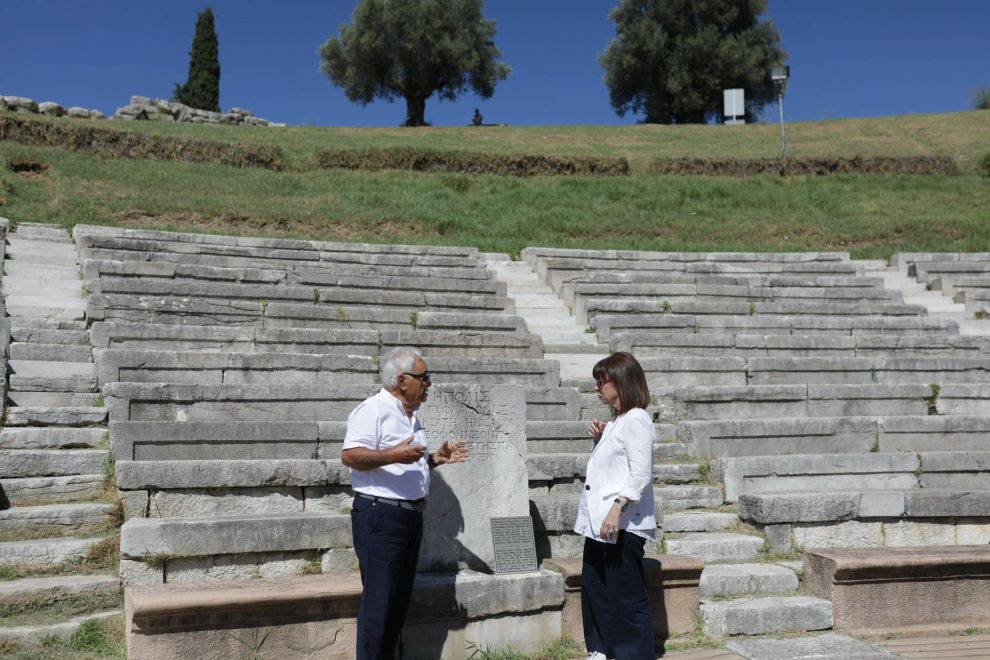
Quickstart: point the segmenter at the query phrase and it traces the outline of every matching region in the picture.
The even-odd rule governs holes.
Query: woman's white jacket
[[[643,537],[654,538],[656,526],[653,489],[652,485],[653,455],[656,438],[655,430],[649,414],[643,408],[634,408],[607,424],[588,461],[585,484],[580,502],[574,532],[601,541],[599,534],[603,520],[619,496],[629,499],[630,505],[620,518],[619,528],[634,532]]]

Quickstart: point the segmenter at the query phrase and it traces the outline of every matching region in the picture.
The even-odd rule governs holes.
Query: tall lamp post
[[[771,75],[772,82],[776,85],[778,93],[778,100],[780,127],[780,139],[781,145],[780,158],[784,159],[786,148],[785,144],[783,99],[784,92],[789,76],[789,66],[778,66],[772,68]]]

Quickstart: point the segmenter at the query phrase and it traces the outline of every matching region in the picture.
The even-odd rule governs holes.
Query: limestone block
[[[254,553],[250,554],[170,559],[165,566],[165,578],[167,583],[198,582],[217,580],[238,580],[295,576],[306,572],[311,564],[311,554],[298,552],[282,552],[280,553]]]
[[[879,447],[882,452],[937,452],[949,449],[953,451],[980,451],[990,448],[990,418],[984,416],[950,415],[946,414],[935,416],[887,417],[879,419]]]
[[[8,409],[6,423],[8,427],[15,426],[55,426],[74,427],[89,426],[104,423],[107,419],[108,412],[107,408],[99,407],[81,406],[77,407],[14,407]]]
[[[730,456],[762,456],[773,454],[868,453],[875,439],[877,422],[875,418],[867,417],[843,418],[755,419],[714,421],[682,422],[677,426],[678,441],[694,444],[694,454],[719,457]]]
[[[742,519],[762,524],[796,522],[844,521],[856,517],[859,507],[860,493],[836,492],[834,493],[776,493],[757,495],[742,494],[739,498],[739,514]]]
[[[13,478],[60,475],[91,474],[101,474],[108,451],[99,449],[82,449],[67,451],[56,449],[45,449],[41,450],[0,450],[0,465],[3,465],[4,478]]]
[[[698,512],[684,511],[665,514],[663,521],[663,528],[665,532],[708,532],[721,531],[734,524],[740,519],[733,513]]]
[[[225,488],[240,489],[262,486],[269,488],[311,486],[320,486],[349,483],[349,472],[338,461],[316,460],[223,460],[119,461],[116,466],[117,481],[120,488],[129,489],[147,488],[156,490],[219,489]],[[262,494],[245,492],[244,496],[251,498]],[[267,493],[262,499],[267,500],[272,493]]]
[[[196,490],[161,490],[154,493],[151,497],[149,508],[149,518],[191,518],[246,514],[263,514],[296,513],[305,510],[302,495],[299,489],[275,488],[239,488],[235,489],[211,489],[207,492]]]
[[[889,547],[908,546],[944,545],[955,545],[955,525],[949,521],[933,521],[899,520],[885,522],[883,526],[884,538],[884,545]]]
[[[16,428],[8,427],[0,430],[0,448],[9,449],[105,448],[107,440],[107,430],[102,428],[55,428],[49,427],[27,428]]]
[[[770,564],[740,564],[718,565],[706,565],[701,577],[699,594],[703,598],[709,598],[718,595],[738,596],[753,594],[787,593],[796,591],[800,583],[794,571],[784,567]]]
[[[905,500],[905,514],[910,517],[942,517],[974,516],[987,515],[990,505],[990,490],[963,491],[957,490],[932,490],[927,489],[908,493]]]
[[[337,514],[348,514],[352,507],[354,496],[347,484],[333,487],[306,487],[302,488],[306,512],[321,512]]]
[[[358,571],[359,567],[358,560],[353,548],[338,548],[334,549],[330,549],[323,553],[321,561],[321,572],[326,575],[339,575],[351,573]]]
[[[752,635],[793,631],[824,630],[832,627],[832,604],[824,600],[806,597],[777,597],[735,601],[706,602],[701,605],[706,634],[716,637],[740,634]]]
[[[41,114],[60,117],[65,115],[65,108],[60,104],[53,102],[43,102],[38,104],[38,112]]]
[[[664,538],[669,553],[691,555],[707,562],[718,561],[741,561],[752,560],[758,555],[764,544],[764,539],[757,536],[719,532],[721,533],[689,533],[677,538]]]
[[[871,644],[844,635],[828,634],[786,639],[734,639],[726,642],[726,648],[746,658],[774,659],[793,658],[856,658],[856,660],[895,660],[902,657]]]
[[[878,547],[884,545],[884,538],[886,527],[882,522],[866,522],[852,520],[837,523],[809,524],[791,524],[791,535],[794,545],[806,548],[859,547]]]
[[[165,580],[165,572],[163,563],[151,563],[137,560],[121,559],[119,567],[119,571],[121,580],[124,585],[152,585],[163,584]]]
[[[959,545],[985,545],[990,544],[990,524],[987,523],[985,518],[962,518],[955,521],[956,533],[955,543]]]
[[[122,502],[124,521],[134,518],[141,518],[148,517],[149,513],[148,507],[149,499],[149,492],[145,490],[121,490],[120,497]]]
[[[78,118],[85,119],[94,118],[91,111],[85,108],[77,106],[71,106],[66,111],[66,115],[73,118]]]
[[[858,515],[859,518],[897,518],[903,516],[905,512],[905,500],[907,495],[904,491],[886,490],[876,490],[861,492]]]
[[[351,546],[350,517],[318,514],[292,514],[241,516],[228,516],[221,518],[189,519],[133,519],[124,523],[121,529],[121,557],[131,559],[140,559],[150,555],[164,555],[183,557],[260,552],[280,552],[321,548],[347,547]]]
[[[313,422],[146,422],[112,421],[109,426],[114,455],[119,461],[198,460],[222,459],[234,456],[246,460],[285,459],[310,459],[316,455],[320,444],[319,425]]]

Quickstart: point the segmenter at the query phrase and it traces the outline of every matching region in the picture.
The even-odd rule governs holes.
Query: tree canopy
[[[218,42],[214,25],[214,16],[212,10],[208,8],[198,14],[190,57],[187,81],[183,86],[175,84],[173,95],[174,100],[194,108],[216,112],[220,112],[219,97],[220,66],[218,59]]]
[[[771,68],[784,62],[786,55],[780,48],[780,36],[770,20],[759,20],[766,9],[766,0],[621,0],[609,16],[616,26],[616,36],[599,57],[612,105],[620,117],[627,112],[644,113],[646,123],[703,123],[712,118],[721,116],[724,89],[741,88],[745,89],[747,118],[752,120],[762,107],[774,99],[776,91],[770,79]]]
[[[452,100],[469,89],[482,98],[492,97],[496,83],[508,77],[511,68],[498,60],[501,54],[494,44],[495,22],[482,17],[482,0],[360,0],[353,13],[351,23],[339,26],[339,36],[328,39],[321,47],[321,68],[332,83],[342,88],[350,101],[366,105],[376,98],[390,100],[401,98],[406,101],[406,126],[425,126],[425,103],[435,94],[442,100]]]

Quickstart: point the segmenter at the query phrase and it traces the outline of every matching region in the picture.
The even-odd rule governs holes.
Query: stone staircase
[[[0,514],[0,638],[29,646],[47,637],[69,638],[84,621],[119,616],[123,596],[117,574],[117,529],[120,523],[120,507],[112,481],[105,423],[108,415],[97,389],[94,366],[84,317],[85,302],[73,244],[63,228],[23,223],[9,237],[2,282],[10,338],[4,426],[0,432],[0,481],[13,507]]]

